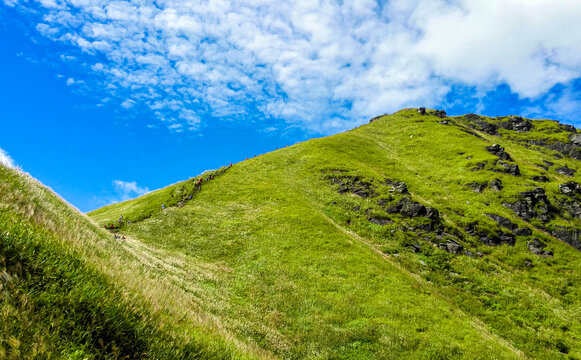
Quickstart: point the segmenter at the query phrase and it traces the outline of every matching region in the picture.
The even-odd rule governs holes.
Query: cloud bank
[[[145,188],[139,187],[135,181],[129,182],[124,181],[120,180],[114,180],[113,183],[116,192],[121,198],[121,202],[138,196],[144,195],[150,191],[146,186]]]
[[[6,151],[1,148],[0,149],[0,164],[7,167],[12,168],[16,167],[15,166],[15,164],[13,160],[8,154]]]
[[[271,117],[315,132],[328,133],[351,127],[372,116],[408,106],[434,106],[443,103],[455,85],[471,88],[473,97],[483,97],[499,85],[505,84],[522,99],[542,102],[543,109],[554,109],[560,101],[571,105],[556,111],[557,115],[568,117],[567,109],[578,108],[570,104],[573,81],[581,77],[581,4],[576,0],[410,0],[375,1],[369,0],[320,1],[211,0],[4,0],[5,4],[22,9],[35,21],[38,32],[49,39],[72,46],[80,54],[67,54],[63,60],[81,62],[100,82],[101,87],[124,108],[145,107],[174,131],[197,130],[212,118],[250,122]],[[558,96],[547,96],[556,85],[569,89]]]

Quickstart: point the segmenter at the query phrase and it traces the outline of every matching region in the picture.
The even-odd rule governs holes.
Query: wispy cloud
[[[7,152],[1,148],[0,149],[0,164],[5,166],[8,167],[13,168],[15,167],[15,163],[13,159],[9,156]]]
[[[301,0],[280,2],[239,0],[202,1],[196,0],[97,0],[93,1],[63,0],[20,1],[4,0],[6,4],[39,9],[37,32],[55,41],[72,45],[79,52],[66,55],[66,62],[79,61],[103,82],[99,88],[105,89],[127,110],[136,104],[147,107],[173,131],[199,129],[203,119],[232,118],[241,121],[255,121],[257,113],[317,132],[327,133],[348,128],[371,116],[407,106],[441,104],[455,83],[476,88],[472,96],[482,97],[491,89],[505,83],[522,98],[535,100],[546,95],[556,85],[570,86],[581,74],[581,3],[576,0],[393,0],[386,3],[369,0],[321,1]],[[571,107],[562,107],[559,114],[564,115]]]
[[[129,182],[124,181],[120,180],[114,180],[113,183],[115,190],[120,197],[122,202],[123,201],[139,196],[144,195],[150,191],[146,186],[145,188],[139,187],[135,181]]]

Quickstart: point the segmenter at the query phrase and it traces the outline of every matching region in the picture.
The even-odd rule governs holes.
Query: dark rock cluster
[[[537,239],[533,239],[527,243],[528,248],[530,252],[536,255],[551,256],[553,256],[553,252],[545,250],[544,249],[547,245],[539,240]]]
[[[531,180],[538,182],[549,182],[549,178],[547,176],[541,175],[539,176],[533,176],[532,175]]]
[[[497,178],[496,178],[492,180],[489,185],[490,189],[496,191],[500,191],[503,189],[503,185],[501,180]]]
[[[507,218],[494,214],[484,214],[489,217],[495,221],[501,226],[513,232],[514,235],[519,236],[531,236],[532,234],[532,230],[528,228],[519,228],[517,224],[514,223]]]
[[[477,237],[483,244],[490,246],[495,246],[505,244],[513,247],[516,241],[515,235],[498,230],[494,233],[488,233],[476,230],[476,225],[478,225],[478,222],[472,222],[465,227],[465,232],[469,235]]]
[[[480,130],[488,134],[493,135],[498,135],[497,130],[497,126],[488,122],[480,120],[477,120],[473,122],[480,128]]]
[[[565,166],[555,169],[559,174],[567,176],[572,176],[575,174],[576,170],[572,169],[570,169],[566,164]]]
[[[533,124],[529,121],[525,120],[521,117],[517,116],[511,116],[508,120],[498,123],[498,126],[505,129],[520,132],[528,132],[533,128]]]
[[[575,196],[576,194],[580,194],[581,196],[581,187],[578,183],[574,181],[572,181],[559,185],[559,188],[562,193],[567,196]]]
[[[493,144],[492,146],[487,146],[486,149],[488,151],[494,155],[499,157],[501,159],[508,161],[513,161],[509,154],[506,152],[504,148],[497,144]]]
[[[515,176],[519,176],[520,174],[520,169],[518,165],[502,161],[498,161],[498,165],[502,166],[503,169],[502,172]],[[501,172],[502,171],[492,170],[497,172]]]
[[[347,193],[352,193],[364,199],[370,197],[379,196],[375,192],[371,183],[361,180],[361,178],[357,176],[344,176],[340,178],[333,178],[330,180],[334,183],[339,185],[338,192],[342,194]]]
[[[459,254],[463,251],[463,246],[457,242],[451,239],[447,239],[446,242],[438,244],[438,247],[441,249],[453,254]]]
[[[517,216],[527,221],[529,221],[536,218],[546,222],[549,218],[550,203],[543,189],[538,187],[532,190],[519,193],[523,198],[510,205],[506,203],[504,205],[515,212]]]

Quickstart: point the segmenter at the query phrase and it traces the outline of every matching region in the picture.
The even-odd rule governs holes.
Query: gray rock
[[[392,184],[392,190],[401,194],[409,194],[409,192],[407,186],[404,182],[396,182]]]
[[[496,178],[491,181],[489,186],[491,190],[497,191],[501,191],[503,188],[502,181],[499,179]]]
[[[564,166],[556,169],[556,170],[559,174],[567,176],[572,176],[575,174],[576,170],[568,168],[568,166],[566,165]]]
[[[516,230],[518,227],[518,225],[512,222],[507,218],[494,214],[484,214],[495,221],[501,226],[506,228],[512,231]]]
[[[560,240],[570,245],[580,251],[581,251],[581,229],[577,228],[566,227],[560,226],[556,226],[551,230],[551,234]]]
[[[574,134],[576,135],[571,135],[570,138],[571,143],[577,146],[581,146],[581,134]],[[576,133],[576,130],[575,131]]]
[[[534,127],[532,123],[527,120],[525,120],[521,117],[517,116],[512,116],[506,121],[498,123],[498,126],[505,129],[520,132],[528,132]]]
[[[545,249],[547,245],[537,239],[533,239],[527,243],[528,248],[530,252],[536,255],[551,256],[554,254],[550,251],[543,250]]]
[[[571,181],[563,184],[559,184],[559,188],[561,192],[565,195],[569,196],[573,196],[576,194],[581,194],[581,189],[580,185],[576,182],[575,181]]]
[[[519,228],[513,231],[516,236],[531,236],[532,234],[532,230],[529,228]]]
[[[463,246],[454,240],[448,239],[445,243],[441,243],[437,246],[441,249],[453,254],[458,254],[462,252],[463,248]]]
[[[424,216],[427,214],[427,210],[425,206],[420,203],[414,201],[407,197],[402,197],[398,202],[397,206],[400,210],[401,214],[408,217],[415,217]]]
[[[418,109],[418,113],[421,115],[426,115],[426,109],[425,107],[421,107]]]
[[[512,159],[508,153],[506,152],[504,148],[497,144],[493,144],[492,146],[487,146],[486,149],[488,151],[494,155],[497,156],[502,159],[508,161],[512,161]]]
[[[545,192],[542,188],[538,187],[529,191],[521,192],[522,199],[512,204],[503,204],[507,207],[511,209],[521,218],[528,221],[534,218],[537,218],[543,221],[547,221],[549,218],[549,208],[550,204]]]

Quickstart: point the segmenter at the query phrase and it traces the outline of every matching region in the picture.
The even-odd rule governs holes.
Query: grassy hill
[[[99,328],[121,321],[106,341],[71,331],[62,336],[51,334],[69,328],[48,322],[36,332],[46,335],[46,347],[56,355],[81,351],[95,357],[113,357],[127,331],[150,358],[212,358],[336,358],[353,359],[396,358],[454,359],[495,358],[581,359],[581,254],[578,249],[581,216],[576,130],[549,120],[528,120],[517,117],[487,118],[471,114],[454,118],[429,110],[424,116],[414,109],[375,118],[371,123],[339,135],[312,140],[254,158],[88,214],[94,222],[75,212],[43,187],[9,170],[3,169],[0,196],[3,244],[16,244],[0,250],[5,259],[28,248],[3,220],[19,216],[21,226],[36,226],[30,233],[39,248],[51,255],[63,274],[82,276],[66,284],[94,284],[89,293],[107,294],[100,303],[95,295],[88,303],[104,307],[107,317],[84,322],[46,302],[27,311],[13,310],[12,315],[45,318],[42,311],[53,311],[74,330],[91,324]],[[32,349],[35,340],[18,328],[0,340],[0,351],[11,354],[16,340]],[[6,271],[11,275],[25,263],[47,274],[43,254],[33,251]],[[50,299],[77,302],[78,292],[52,285]],[[32,278],[8,293],[21,294],[33,288],[33,298],[46,298],[36,291],[40,279]],[[23,195],[16,206],[8,186],[16,186]],[[69,257],[78,263],[60,266]],[[12,318],[1,318],[3,327]],[[35,235],[46,231],[47,239]]]

